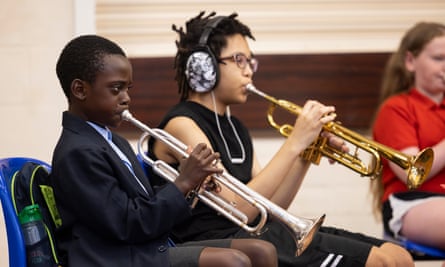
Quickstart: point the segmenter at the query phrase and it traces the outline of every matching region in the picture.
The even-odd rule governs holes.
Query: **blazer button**
[[[160,252],[164,252],[167,251],[168,247],[166,246],[162,245],[158,247],[158,251]]]

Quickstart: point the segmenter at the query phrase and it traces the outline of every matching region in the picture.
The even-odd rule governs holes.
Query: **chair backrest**
[[[20,225],[13,204],[11,196],[10,187],[11,179],[15,172],[21,169],[24,163],[31,161],[43,165],[50,171],[50,165],[38,159],[22,157],[13,157],[7,158],[0,159],[0,196],[5,222],[8,246],[9,260],[9,267],[26,267],[26,251]]]

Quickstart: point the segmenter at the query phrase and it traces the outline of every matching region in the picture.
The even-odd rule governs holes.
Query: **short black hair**
[[[120,46],[112,41],[100,36],[94,35],[82,35],[72,40],[63,48],[56,65],[56,72],[61,86],[69,102],[70,100],[70,90],[71,84],[74,79],[79,79],[90,83],[94,83],[98,72],[103,69],[103,58],[107,55],[117,54],[126,57],[125,53]]]
[[[202,11],[195,17],[186,22],[186,30],[184,31],[183,27],[177,27],[176,25],[172,25],[172,29],[179,35],[179,40],[176,41],[177,52],[175,57],[174,66],[176,73],[175,79],[178,85],[179,93],[181,96],[181,100],[185,100],[188,96],[188,94],[191,89],[185,76],[185,68],[188,57],[196,48],[199,44],[199,40],[204,30],[206,25],[210,20],[214,19],[216,14],[214,11],[205,16],[205,11]],[[226,37],[231,35],[240,34],[245,37],[255,40],[249,28],[238,20],[236,18],[239,14],[233,13],[230,15],[224,17],[212,31],[207,40],[207,44],[213,54],[217,57],[219,57],[222,49],[227,45]]]

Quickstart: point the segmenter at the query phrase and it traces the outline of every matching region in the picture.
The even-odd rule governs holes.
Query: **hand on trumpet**
[[[337,136],[332,133],[326,131],[322,131],[321,133],[321,137],[326,138],[329,145],[331,147],[335,149],[344,153],[349,153],[349,148],[344,140],[344,139],[341,138]],[[332,158],[328,158],[328,162],[333,165],[336,161]]]
[[[295,136],[292,138],[301,144],[306,148],[319,136],[323,126],[327,123],[333,121],[336,117],[335,111],[335,107],[331,106],[326,106],[317,101],[312,100],[308,100],[302,108],[300,113],[297,118],[295,122],[291,136]]]
[[[223,171],[223,169],[219,168],[213,163],[217,162],[220,156],[219,153],[214,153],[205,143],[200,143],[190,152],[188,158],[183,158],[180,162],[179,171],[179,175],[174,182],[178,189],[185,194],[199,186],[205,178],[213,174],[221,174]]]

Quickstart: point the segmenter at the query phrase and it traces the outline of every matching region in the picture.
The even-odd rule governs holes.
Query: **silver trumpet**
[[[296,217],[250,188],[231,175],[224,171],[222,174],[216,174],[212,175],[213,182],[224,185],[259,210],[260,216],[259,222],[253,226],[248,225],[248,217],[242,212],[234,207],[232,203],[227,202],[211,189],[205,187],[200,189],[195,189],[193,193],[196,198],[215,210],[245,230],[253,235],[259,235],[268,229],[263,229],[269,215],[280,222],[289,232],[293,238],[296,245],[295,256],[301,255],[311,242],[315,234],[325,219],[325,214],[316,219],[311,219]],[[163,161],[159,160],[154,161],[144,153],[143,144],[148,137],[153,137],[162,142],[179,154],[184,157],[188,157],[187,146],[177,139],[163,130],[150,128],[133,117],[129,111],[125,110],[121,115],[123,120],[130,122],[144,132],[141,136],[138,142],[138,154],[142,157],[143,161],[150,165],[157,174],[173,183],[179,174],[175,169]]]

